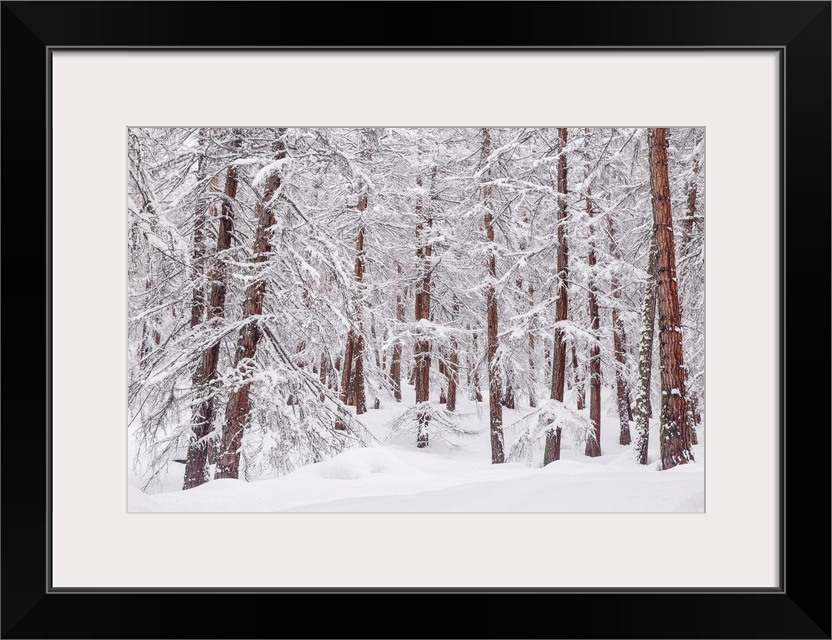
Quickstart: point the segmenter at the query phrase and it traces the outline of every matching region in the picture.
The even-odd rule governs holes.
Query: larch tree
[[[489,279],[486,289],[487,331],[487,355],[489,398],[489,422],[492,464],[505,462],[502,416],[502,386],[497,359],[497,353],[499,345],[498,312],[498,305],[496,289],[497,274],[492,193],[493,188],[489,182],[490,174],[488,167],[491,160],[491,132],[486,127],[482,131],[483,184],[482,193],[484,209],[484,224],[488,248],[488,273]]]
[[[394,398],[397,402],[401,402],[402,398],[401,391],[401,384],[402,370],[401,366],[402,358],[402,343],[400,339],[396,339],[393,346],[392,359],[390,369],[390,377],[393,390]],[[397,289],[396,300],[396,320],[399,325],[403,324],[405,320],[405,305],[401,289]],[[401,279],[402,271],[401,263],[396,263],[397,276]],[[402,285],[397,283],[397,287]]]
[[[215,477],[271,478],[371,441],[368,425],[384,438],[404,433],[414,446],[462,446],[481,418],[492,463],[510,460],[537,466],[560,459],[562,446],[571,455],[600,455],[601,398],[618,417],[617,439],[644,463],[662,447],[662,467],[691,458],[704,400],[704,145],[701,129],[674,129],[663,160],[647,129],[485,128],[225,128],[131,128],[128,141],[129,345],[129,435],[136,476],[159,487],[184,462],[183,488],[193,488]],[[675,391],[684,396],[687,427],[678,428],[680,413]]]
[[[557,215],[557,289],[556,328],[554,334],[554,345],[551,392],[550,397],[560,403],[564,400],[566,353],[566,336],[561,324],[567,321],[568,309],[568,301],[567,284],[569,275],[568,252],[566,233],[567,209],[567,165],[566,158],[567,128],[558,128],[560,145],[558,160],[557,181],[559,197]],[[543,465],[560,459],[562,431],[560,425],[547,432]]]
[[[212,433],[216,410],[212,385],[217,377],[221,340],[216,338],[202,353],[195,371],[193,382],[199,392],[193,410],[192,439],[188,447],[184,484],[184,490],[201,485],[208,480],[208,466],[217,443],[208,437]],[[232,245],[234,230],[235,202],[239,185],[238,166],[231,164],[227,167],[225,183],[218,224],[216,248],[211,263],[209,278],[210,288],[205,307],[206,323],[216,323],[224,318],[228,275],[227,270],[227,254]],[[201,213],[204,209],[204,199],[197,198],[200,209],[195,226],[194,246],[203,242],[204,220]],[[197,178],[202,190],[209,187],[203,184],[206,159],[201,155]],[[234,131],[229,144],[231,150],[239,150],[242,142],[240,131]],[[192,318],[192,328],[201,323],[194,323]]]
[[[239,478],[240,453],[244,433],[249,424],[251,410],[250,399],[251,378],[257,346],[263,334],[260,324],[266,290],[266,279],[261,272],[269,259],[273,249],[271,240],[275,223],[273,199],[281,184],[279,164],[274,164],[266,175],[262,198],[256,203],[255,216],[257,222],[254,245],[250,264],[253,281],[246,289],[243,305],[244,323],[241,329],[234,358],[234,372],[240,377],[227,402],[215,478]],[[280,129],[274,145],[278,162],[286,158],[285,129]]]
[[[601,456],[600,440],[601,436],[601,351],[599,341],[600,320],[597,289],[594,273],[590,277],[589,300],[589,310],[592,334],[592,343],[590,349],[589,371],[590,375],[590,417],[594,430],[594,438],[589,438],[586,443],[585,454],[591,457]],[[588,263],[591,270],[595,268],[597,261],[594,240],[594,227],[592,221],[594,214],[591,188],[588,186],[586,194],[586,208],[590,221],[590,245],[588,259]]]
[[[660,444],[662,468],[666,469],[693,461],[689,430],[685,389],[686,378],[682,344],[682,326],[678,295],[672,213],[667,158],[667,128],[649,128],[648,139],[652,202],[657,253],[656,258],[656,292],[658,313],[660,374],[661,380]]]
[[[641,312],[641,334],[638,364],[639,378],[635,404],[635,409],[637,440],[635,449],[637,462],[646,465],[648,461],[649,431],[649,420],[652,415],[650,400],[654,337],[656,302],[656,284],[657,260],[656,233],[651,224],[651,245],[649,250],[644,299]]]
[[[626,333],[621,311],[621,283],[617,274],[614,270],[611,275],[611,289],[612,303],[611,318],[613,329],[617,408],[620,429],[619,444],[627,446],[631,443],[631,435],[629,423],[633,418],[629,386],[626,375],[627,359],[627,346]],[[617,262],[621,262],[621,255],[616,239],[617,235],[612,215],[607,215],[608,234],[610,242],[610,253]]]
[[[415,318],[417,339],[414,353],[415,365],[415,380],[416,402],[419,407],[418,417],[417,447],[423,448],[429,445],[429,424],[431,416],[428,405],[430,396],[431,341],[428,336],[426,325],[430,323],[431,303],[432,249],[431,235],[433,222],[428,209],[426,219],[423,219],[423,198],[422,193],[423,179],[420,175],[416,181],[418,192],[415,208],[418,221],[416,229],[417,245],[417,258],[420,263],[421,273],[415,296]]]

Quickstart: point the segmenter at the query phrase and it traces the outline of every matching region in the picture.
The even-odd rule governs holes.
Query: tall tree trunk
[[[688,395],[688,430],[690,438],[690,445],[698,445],[698,436],[696,430],[696,426],[701,422],[701,416],[699,410],[699,396],[691,391],[686,379],[686,387]]]
[[[429,402],[430,385],[429,380],[431,363],[430,348],[430,342],[424,332],[423,328],[418,327],[419,321],[430,319],[431,292],[430,288],[432,247],[430,237],[432,226],[432,219],[428,217],[427,232],[422,221],[417,226],[417,238],[422,242],[417,250],[417,256],[420,260],[422,267],[421,280],[416,292],[415,310],[416,330],[417,338],[415,348],[415,371],[416,401],[417,405]],[[430,417],[427,407],[423,406],[418,415],[417,447],[422,448],[427,447],[429,443],[429,436],[428,429]],[[416,202],[416,210],[417,218],[421,218],[422,208],[421,194]],[[420,176],[417,180],[417,184],[421,189],[423,182]]]
[[[439,392],[439,404],[447,404],[447,397],[446,386],[448,383],[448,371],[446,366],[445,359],[447,356],[444,349],[440,348],[438,354],[438,372],[440,376],[446,380],[440,387]]]
[[[402,346],[398,340],[393,346],[393,350],[390,376],[391,375],[394,397],[397,402],[401,402],[401,368]]]
[[[356,339],[354,358],[353,396],[355,401],[356,410],[356,414],[359,415],[366,413],[367,409],[366,403],[364,367],[363,367],[365,352],[365,343],[363,335],[359,334]]]
[[[532,409],[537,407],[536,393],[535,389],[536,385],[536,368],[534,355],[535,353],[535,340],[533,330],[530,330],[528,335],[529,355],[529,405]],[[534,308],[534,286],[530,283],[528,286],[529,299],[531,308]]]
[[[504,381],[502,396],[502,403],[505,408],[512,409],[516,409],[516,395],[513,383],[511,378],[509,378]],[[515,284],[520,291],[523,291],[523,282],[522,278],[517,278]],[[525,242],[521,241],[520,246],[520,250],[525,252]]]
[[[588,261],[590,269],[589,300],[589,311],[593,341],[590,350],[589,370],[590,374],[590,420],[594,428],[595,440],[587,440],[585,454],[591,457],[596,457],[601,455],[600,439],[601,435],[601,360],[599,340],[600,321],[597,297],[597,288],[594,271],[597,262],[594,239],[594,224],[592,220],[594,214],[591,197],[591,190],[588,186],[587,190],[586,207],[590,222],[590,240]]]
[[[364,342],[362,331],[362,303],[354,300],[353,320],[356,328],[351,327],[348,332],[341,374],[341,400],[344,404],[357,407],[355,412],[359,415],[366,412],[366,405],[363,368]],[[363,281],[364,267],[364,246],[365,228],[362,222],[356,243],[356,257],[354,271],[355,282],[360,286]],[[366,194],[362,194],[359,198],[357,207],[359,212],[365,211],[367,206],[368,198]],[[343,422],[336,421],[336,430],[342,430],[346,428]]]
[[[322,389],[330,387],[328,380],[329,362],[326,352],[322,352],[320,356],[319,367],[319,378]],[[320,403],[324,403],[326,397],[324,391],[322,390],[319,396]]]
[[[452,334],[450,349],[448,371],[448,389],[446,407],[447,411],[455,411],[456,407],[457,393],[459,378],[459,355],[457,339],[455,334]],[[459,302],[455,299],[453,307],[453,314],[455,322],[459,315]]]
[[[487,184],[483,186],[483,198],[485,206],[484,224],[487,238],[489,243],[488,258],[489,284],[486,293],[487,325],[487,354],[489,390],[490,429],[492,464],[504,462],[504,450],[501,397],[502,391],[501,377],[497,360],[497,351],[499,346],[498,329],[498,305],[495,288],[497,279],[496,257],[493,245],[495,236],[494,231],[492,205],[492,186]],[[489,129],[482,129],[483,142],[482,155],[484,163],[488,161],[491,151],[491,138]]]
[[[472,354],[468,357],[469,380],[469,385],[473,391],[471,399],[479,403],[483,401],[480,388],[479,369],[479,356],[478,349],[477,332],[473,330],[472,337]],[[468,325],[466,330],[470,331],[470,325]]]
[[[652,360],[654,336],[656,297],[656,278],[657,256],[656,237],[655,228],[651,232],[651,246],[648,258],[647,273],[647,279],[641,315],[642,325],[638,367],[639,371],[639,384],[635,404],[636,430],[637,435],[636,452],[637,461],[641,464],[646,465],[648,461],[649,427],[649,419],[651,415],[650,403]]]
[[[693,180],[687,185],[687,216],[684,220],[685,235],[684,240],[686,245],[692,240],[693,230],[696,224],[697,184],[697,178],[700,172],[700,167],[698,158],[694,158],[693,172],[694,176]],[[701,143],[702,137],[699,133],[694,141],[697,146]]]
[[[250,380],[254,367],[254,358],[261,335],[260,320],[266,288],[266,280],[260,277],[247,287],[243,305],[244,318],[249,319],[241,329],[234,360],[234,368],[242,372],[244,382],[231,393],[227,404],[220,451],[217,460],[215,478],[238,478],[241,448],[244,433],[250,423]],[[268,260],[272,251],[271,240],[273,227],[276,221],[271,202],[281,183],[280,173],[276,170],[268,176],[262,201],[257,203],[255,210],[257,223],[251,263],[257,265]],[[283,137],[287,129],[280,129],[275,147],[277,160],[287,157]]]
[[[626,335],[624,325],[620,315],[619,305],[620,301],[620,283],[617,275],[614,270],[611,277],[611,291],[613,300],[612,313],[612,318],[614,349],[617,401],[620,429],[619,444],[624,445],[631,445],[631,435],[629,422],[632,418],[632,412],[630,406],[630,393],[625,374],[626,368]],[[616,241],[616,232],[612,217],[608,213],[607,220],[610,242],[610,253],[617,260],[622,260]]]
[[[401,402],[401,369],[402,347],[401,341],[397,339],[393,346],[393,350],[390,374],[394,393],[394,397],[397,402]],[[403,297],[399,291],[396,298],[396,319],[401,326],[405,319],[405,307]],[[397,272],[400,277],[402,272],[401,264],[397,263]]]
[[[576,344],[575,340],[573,338],[571,346],[571,356],[574,386],[576,394],[576,407],[579,411],[585,409],[585,383],[578,362]]]
[[[205,291],[205,227],[209,206],[204,190],[197,195],[194,216],[193,244],[192,259],[192,270],[195,281],[192,294],[190,327],[194,328],[204,321],[206,300]],[[199,129],[200,151],[198,156],[196,178],[200,189],[205,189],[203,182],[206,176],[206,162],[204,153],[205,135],[204,130]]]
[[[202,366],[197,366],[192,378],[193,387],[196,392],[196,399],[192,406],[192,434],[189,444],[183,489],[188,489],[208,481],[207,454],[208,443],[203,439],[209,431],[210,425],[206,425],[199,411],[207,390],[204,385]],[[205,241],[204,236],[207,208],[204,193],[200,193],[197,197],[194,218],[192,265],[196,281],[193,288],[190,325],[192,329],[203,323],[205,312],[205,299],[204,276]],[[200,152],[197,162],[197,182],[200,189],[204,188],[202,184],[206,176],[204,149],[206,133],[201,129],[199,133]]]
[[[199,391],[200,398],[193,410],[192,427],[193,434],[188,450],[183,489],[190,489],[209,481],[209,466],[215,455],[220,443],[209,441],[207,437],[211,432],[215,416],[215,406],[210,387],[216,378],[219,358],[220,341],[216,341],[203,352],[193,377],[193,384]],[[225,253],[230,249],[232,243],[234,214],[232,203],[236,198],[238,186],[238,168],[232,164],[227,170],[217,235],[216,251],[211,262],[209,277],[211,285],[204,311],[207,322],[225,317],[227,270]],[[236,132],[231,144],[236,149],[241,146],[240,132]],[[213,216],[216,212],[216,206],[212,204],[209,210]]]
[[[516,397],[513,386],[510,380],[507,380],[505,383],[501,401],[504,407],[511,409],[516,409]]]
[[[657,296],[661,385],[660,441],[662,468],[666,469],[693,461],[688,422],[681,324],[675,264],[675,252],[667,161],[667,130],[663,128],[651,128],[648,135],[650,156],[651,189],[657,248]]]
[[[559,136],[560,142],[558,164],[558,226],[557,231],[558,243],[557,260],[558,294],[556,309],[556,321],[561,322],[566,321],[568,309],[567,297],[568,261],[568,250],[565,229],[567,213],[566,195],[567,191],[567,169],[566,158],[567,128],[559,128]],[[562,403],[564,396],[566,353],[566,342],[563,330],[559,326],[554,333],[553,368],[551,398]],[[544,465],[560,458],[561,427],[557,427],[547,433],[544,455]]]
[[[354,355],[355,333],[351,327],[348,331],[347,338],[341,370],[341,386],[340,399],[343,404],[352,406],[354,405],[352,381],[352,371]],[[336,429],[341,430],[345,430],[345,425],[340,421],[336,423]]]
[[[537,405],[535,395],[535,387],[536,383],[535,378],[534,341],[534,319],[530,320],[527,340],[529,349],[528,358],[529,369],[528,380],[528,388],[529,406],[534,409]],[[534,309],[534,287],[532,283],[528,283],[528,296],[530,309]],[[522,277],[517,277],[516,284],[522,297],[524,294],[524,285]],[[525,252],[527,248],[526,238],[522,238],[519,247],[521,252]],[[524,219],[524,224],[528,226],[529,220],[527,215]],[[514,408],[513,406],[508,408]]]
[[[685,249],[684,253],[686,253],[693,240],[693,233],[697,223],[697,180],[700,170],[699,158],[695,158],[693,170],[694,178],[688,186],[687,215],[685,219],[685,233],[684,237]],[[692,445],[698,444],[698,439],[696,427],[701,421],[698,396],[693,392],[688,384],[688,371],[686,368],[686,388],[687,392],[689,432]],[[696,136],[696,145],[701,144],[702,138],[701,133]]]
[[[363,300],[356,303],[356,323],[359,331],[354,335],[353,356],[354,361],[353,390],[352,396],[356,407],[356,414],[360,415],[366,412],[365,381],[363,364],[364,360],[365,343],[363,333]],[[355,272],[355,280],[360,287],[363,282],[365,263],[365,250],[364,246],[365,236],[365,228],[362,222],[357,242]],[[366,193],[359,197],[358,210],[361,215],[365,211],[368,203],[368,197]]]

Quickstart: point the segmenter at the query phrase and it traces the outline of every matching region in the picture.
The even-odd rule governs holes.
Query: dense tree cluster
[[[537,465],[559,459],[562,434],[589,456],[601,455],[600,429],[614,429],[646,464],[649,415],[659,409],[662,468],[690,461],[704,402],[704,318],[703,131],[699,129],[573,128],[329,128],[134,128],[129,130],[129,419],[139,473],[149,480],[176,455],[186,456],[185,489],[222,477],[254,478],[323,460],[348,447],[373,443],[361,415],[402,400],[402,388],[414,386],[416,402],[403,408],[392,428],[412,433],[414,447],[466,433],[457,420],[457,397],[481,401],[488,417],[493,463],[514,459]],[[601,387],[615,390],[617,421],[602,424]],[[502,408],[528,408],[520,422],[504,425]]]

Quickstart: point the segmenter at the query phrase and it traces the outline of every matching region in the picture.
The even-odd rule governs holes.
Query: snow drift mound
[[[355,480],[366,478],[372,474],[389,474],[410,476],[423,475],[420,471],[406,463],[393,453],[389,451],[377,448],[353,448],[345,451],[326,461],[313,465],[311,469],[315,475],[326,479]]]
[[[139,512],[155,512],[163,510],[159,504],[149,495],[141,491],[138,487],[128,484],[128,491],[127,495],[128,501],[128,512],[132,513]]]

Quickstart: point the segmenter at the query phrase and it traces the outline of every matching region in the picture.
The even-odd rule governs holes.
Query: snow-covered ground
[[[696,463],[658,472],[657,425],[652,423],[648,466],[635,463],[632,447],[618,445],[619,428],[614,395],[604,388],[602,407],[602,457],[589,458],[564,435],[561,459],[542,468],[542,446],[534,468],[517,462],[491,465],[488,426],[488,405],[459,398],[458,409],[464,428],[479,429],[478,435],[459,441],[456,448],[436,442],[426,449],[416,449],[414,437],[399,435],[391,438],[389,424],[415,401],[413,388],[405,385],[402,404],[384,400],[380,410],[371,410],[360,418],[381,442],[372,447],[350,449],[329,460],[304,467],[285,476],[248,482],[237,480],[217,480],[188,491],[181,491],[185,465],[171,461],[161,483],[143,493],[133,478],[128,489],[128,507],[130,512],[268,512],[291,511],[322,512],[704,512],[704,432],[699,429],[699,444],[694,447]],[[503,409],[507,452],[517,435],[510,425],[532,411],[527,406],[514,410]]]

